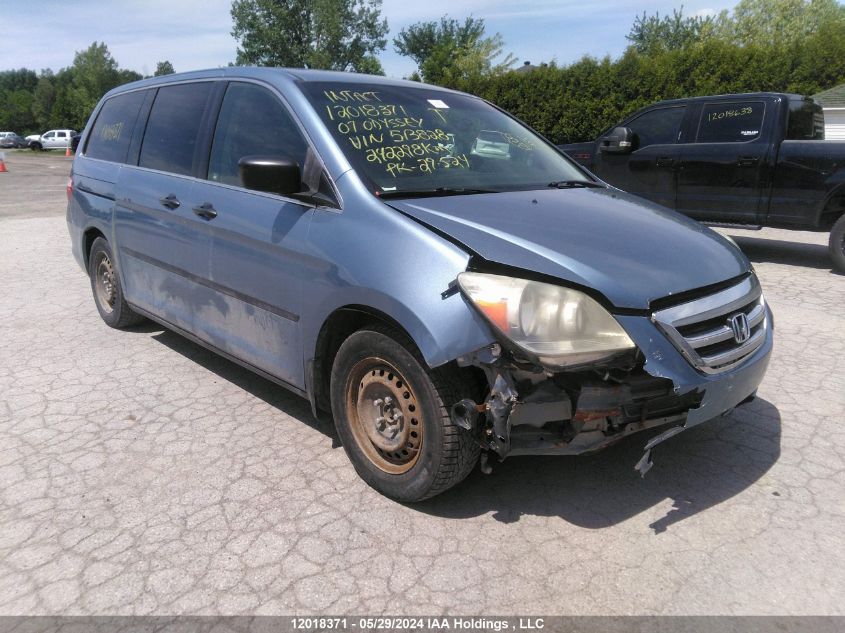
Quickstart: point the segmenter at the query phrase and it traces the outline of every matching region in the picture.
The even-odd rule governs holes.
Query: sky
[[[55,71],[72,64],[75,52],[86,48],[94,41],[105,42],[118,65],[147,75],[154,73],[157,61],[170,60],[177,72],[224,66],[235,59],[237,45],[231,34],[230,0],[0,0],[0,20],[4,33],[0,55],[0,70],[25,67],[36,70],[49,68]],[[392,39],[402,28],[419,21],[436,20],[445,15],[461,20],[469,15],[485,19],[488,35],[497,32],[503,36],[506,50],[518,59],[515,66],[527,61],[537,64],[554,60],[559,64],[571,63],[586,54],[597,57],[620,55],[628,43],[625,37],[637,15],[647,12],[669,13],[683,4],[685,15],[708,15],[733,6],[736,0],[534,0],[521,3],[509,0],[383,0],[382,12],[390,27],[387,49],[379,55],[387,76],[406,77],[415,69],[414,63],[393,51]]]

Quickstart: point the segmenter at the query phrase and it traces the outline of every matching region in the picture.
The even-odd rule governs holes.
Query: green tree
[[[35,121],[32,112],[32,94],[37,84],[38,80],[36,73],[28,69],[23,68],[15,70],[11,70],[0,72],[0,122],[0,129],[24,133],[34,127]]]
[[[4,71],[0,72],[0,92],[20,90],[33,91],[36,85],[38,80],[36,72],[25,68],[20,69]]]
[[[845,30],[845,7],[835,0],[740,0],[733,10],[725,35],[739,45],[758,44],[798,44],[808,37],[817,33],[826,26]]]
[[[16,131],[33,129],[35,121],[32,112],[32,92],[22,89],[0,92],[0,100],[4,105],[0,112],[0,129]]]
[[[52,106],[48,123],[44,128],[70,128],[79,130],[84,126],[85,122],[80,123],[78,116],[79,109],[76,105],[70,80],[60,81],[56,92],[56,96]],[[56,77],[61,77],[61,72]]]
[[[157,63],[156,69],[153,76],[162,76],[176,73],[175,72],[174,67],[170,61],[166,60]]]
[[[631,42],[631,46],[640,53],[651,54],[667,50],[679,50],[715,36],[724,29],[723,25],[726,19],[726,14],[722,13],[718,18],[713,16],[684,16],[682,5],[680,9],[673,10],[673,14],[661,17],[659,12],[650,16],[644,13],[636,18],[626,38]]]
[[[76,52],[71,69],[71,87],[67,95],[73,104],[72,109],[72,120],[68,121],[67,125],[76,128],[81,128],[102,95],[112,88],[122,83],[120,76],[117,62],[111,55],[105,43],[94,42],[85,50]]]
[[[386,47],[387,21],[381,17],[381,0],[235,0],[232,4],[231,13],[233,20],[232,34],[239,43],[236,64],[244,65],[299,67],[384,74],[375,55]]]
[[[52,71],[47,70],[42,72],[33,94],[32,111],[35,121],[36,129],[45,130],[49,127],[49,121],[56,95],[56,90]]]
[[[469,17],[462,22],[443,16],[439,21],[419,22],[403,29],[393,41],[396,52],[417,62],[419,76],[426,82],[456,87],[464,86],[479,78],[501,74],[513,64],[515,58],[508,53],[499,63],[495,61],[502,56],[504,44],[500,33],[485,38],[484,19]]]
[[[94,42],[85,50],[76,52],[72,66],[74,85],[93,97],[97,99],[110,89],[117,85],[118,79],[118,63],[111,55],[105,43]]]

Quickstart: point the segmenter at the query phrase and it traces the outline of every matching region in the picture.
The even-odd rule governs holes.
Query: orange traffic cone
[[[8,170],[5,164],[5,157],[4,153],[0,152],[0,173],[4,173],[9,171]]]
[[[66,152],[65,156],[68,157],[72,156],[70,146],[67,146]]]

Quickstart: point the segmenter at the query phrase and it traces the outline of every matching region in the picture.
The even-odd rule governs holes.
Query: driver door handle
[[[676,160],[671,157],[666,156],[662,157],[658,157],[656,160],[657,167],[672,167],[676,164]]]
[[[759,157],[753,156],[740,156],[738,159],[739,166],[752,166],[756,165],[759,161]]]

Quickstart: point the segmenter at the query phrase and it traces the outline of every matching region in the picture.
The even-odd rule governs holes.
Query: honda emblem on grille
[[[750,337],[750,327],[745,313],[741,312],[730,317],[729,322],[735,340],[737,344],[744,344]]]

